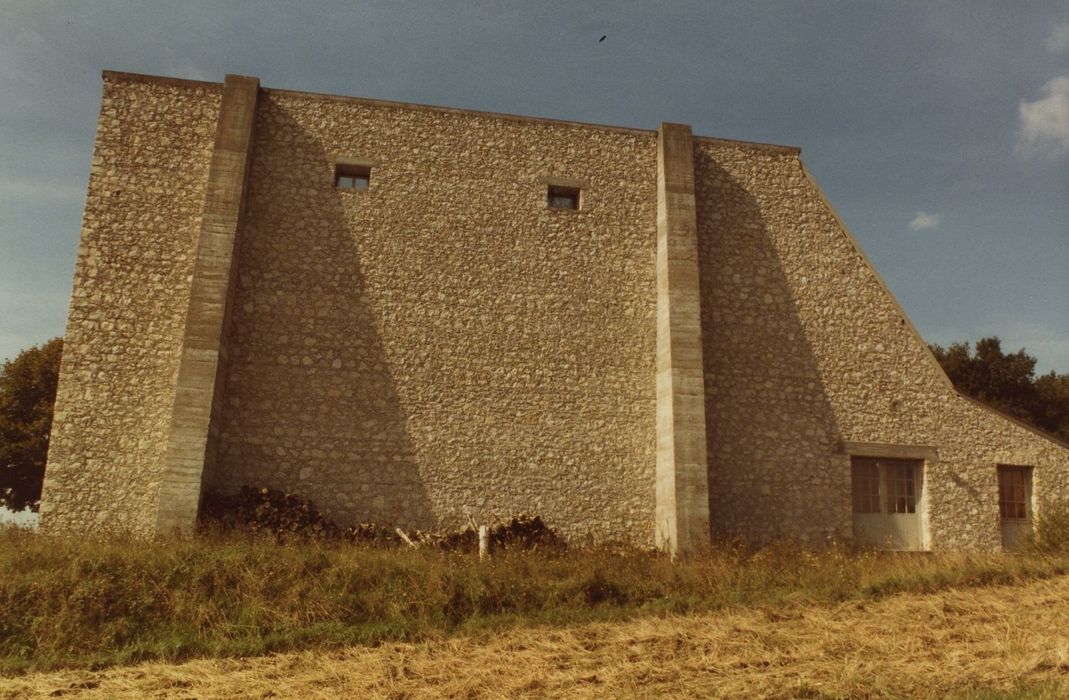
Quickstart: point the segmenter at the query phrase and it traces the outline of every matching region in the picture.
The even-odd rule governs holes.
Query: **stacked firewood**
[[[489,545],[492,550],[516,549],[520,550],[551,549],[561,549],[565,547],[564,541],[537,516],[522,514],[503,520],[498,519],[495,523],[489,526]],[[406,533],[398,532],[402,540],[411,546],[422,546],[451,551],[477,551],[479,543],[478,528],[473,520],[465,528],[449,532],[432,532],[417,530]]]
[[[492,549],[520,549],[524,550],[545,549],[560,549],[564,547],[564,543],[555,532],[544,523],[540,516],[534,515],[521,514],[513,517],[507,521],[498,523],[490,527],[489,536]]]
[[[258,489],[246,486],[239,493],[231,495],[207,494],[202,503],[200,519],[203,527],[220,529],[226,531],[236,530],[258,536],[270,536],[280,541],[315,539],[332,539],[339,536],[340,530],[334,522],[320,514],[311,502],[298,496],[273,489],[265,488]]]
[[[391,528],[375,523],[362,523],[343,529],[319,512],[310,501],[299,496],[268,488],[254,488],[246,486],[234,495],[207,494],[201,507],[201,526],[208,530],[238,531],[273,538],[277,541],[326,540],[343,540],[356,544],[381,547],[409,546],[430,548],[448,551],[476,552],[479,548],[478,526],[472,519],[464,529],[446,532],[440,532]],[[521,514],[504,520],[498,519],[488,529],[489,545],[492,550],[564,549],[564,541],[536,515]]]

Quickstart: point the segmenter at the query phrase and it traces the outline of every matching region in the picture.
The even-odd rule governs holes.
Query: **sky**
[[[228,73],[258,76],[264,86],[656,129],[661,121],[691,123],[695,134],[799,146],[809,169],[926,340],[942,344],[999,335],[1007,352],[1024,348],[1039,359],[1038,371],[1069,372],[1069,0],[1041,2],[823,2],[471,2],[232,2],[228,0],[148,2],[0,0],[0,359],[63,334],[104,69],[218,81]]]

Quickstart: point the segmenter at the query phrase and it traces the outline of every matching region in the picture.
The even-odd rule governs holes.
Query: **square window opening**
[[[336,188],[355,190],[368,190],[370,185],[371,170],[371,166],[359,165],[336,164],[335,168],[334,183]]]
[[[580,189],[576,187],[549,185],[547,196],[548,207],[552,209],[573,210],[578,210],[580,207]]]

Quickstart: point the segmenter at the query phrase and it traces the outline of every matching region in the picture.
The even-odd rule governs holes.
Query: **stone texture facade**
[[[851,536],[850,455],[863,453],[860,444],[893,457],[909,446],[925,458],[926,524],[931,548],[953,549],[999,547],[997,464],[1032,465],[1037,511],[1048,501],[1069,499],[1069,448],[958,394],[795,153],[704,140],[695,147],[710,474],[710,505],[714,532],[763,539],[791,537],[815,544],[826,538]]]
[[[147,533],[155,528],[164,455],[168,439],[192,273],[221,96],[222,85],[165,80],[131,80],[106,73],[70,307],[41,509],[44,526],[64,531],[126,530]]]
[[[569,535],[624,538],[641,529],[649,538],[653,509],[655,288],[653,276],[656,134],[509,119],[268,90],[262,95],[238,267],[218,468],[206,477],[213,489],[232,490],[244,484],[269,484],[301,493],[342,522],[369,520],[422,527],[462,525],[467,517],[525,511],[548,514]],[[341,157],[375,161],[367,191],[334,188],[334,162]],[[584,185],[581,211],[547,209],[545,178],[570,178]]]
[[[1031,465],[1035,509],[1069,496],[1069,448],[959,396],[807,173],[797,149],[695,137],[677,124],[646,131],[254,88],[247,170],[222,255],[203,233],[218,230],[220,135],[236,113],[226,90],[249,84],[230,77],[225,86],[107,72],[74,287],[42,510],[46,529],[62,532],[157,532],[191,524],[200,492],[265,484],[304,495],[341,523],[369,520],[414,527],[445,527],[519,511],[536,512],[573,540],[618,540],[691,550],[720,535],[741,535],[751,540],[851,538],[851,455],[918,457],[924,461],[921,509],[926,549],[992,549],[1000,546],[997,464]],[[335,188],[334,164],[357,162],[372,168],[368,190]],[[547,185],[565,184],[582,190],[578,211],[547,208]],[[189,354],[213,363],[206,389],[185,383],[180,365]],[[174,480],[175,444],[200,472]],[[206,313],[219,328],[215,345],[195,340]],[[209,421],[192,441],[184,399]],[[208,307],[193,293],[212,269]]]

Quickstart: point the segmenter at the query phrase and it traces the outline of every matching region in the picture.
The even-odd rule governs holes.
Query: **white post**
[[[479,525],[479,556],[480,560],[485,560],[489,554],[489,531],[487,525]]]

